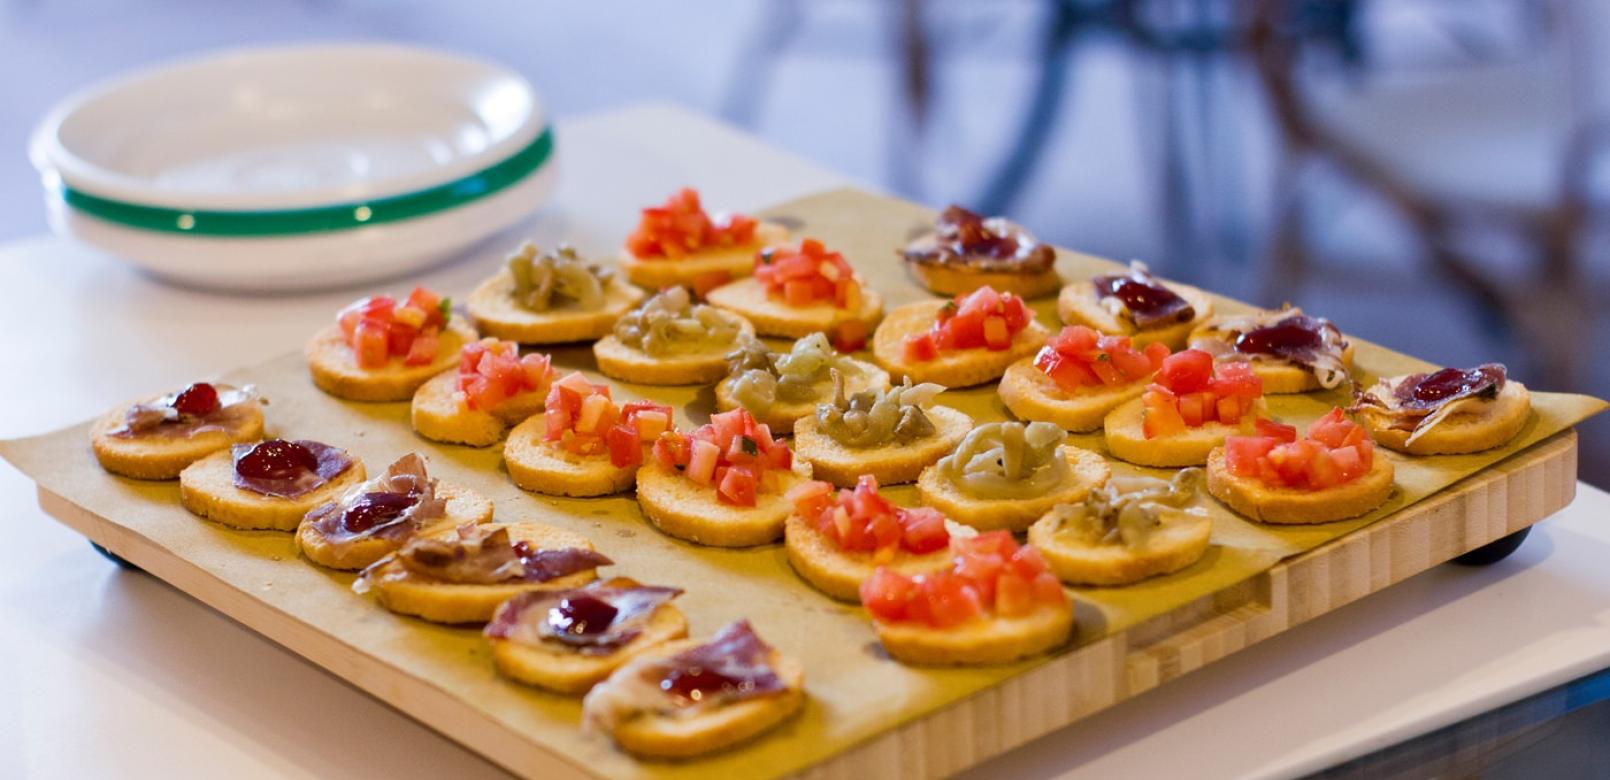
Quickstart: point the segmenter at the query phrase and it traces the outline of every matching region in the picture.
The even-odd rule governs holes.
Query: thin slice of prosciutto
[[[1191,304],[1151,275],[1146,265],[1137,261],[1132,261],[1126,274],[1095,276],[1091,280],[1097,299],[1115,315],[1127,315],[1138,329],[1145,330],[1189,321],[1197,315]]]
[[[391,464],[384,474],[353,487],[338,500],[320,506],[310,511],[307,518],[326,538],[339,542],[361,538],[378,537],[397,540],[408,536],[446,516],[446,500],[436,494],[437,481],[427,474],[424,460],[417,453],[409,453]]]
[[[788,688],[770,664],[773,649],[755,634],[747,619],[730,623],[708,641],[668,657],[651,658],[639,657],[627,663],[589,693],[583,703],[584,723],[590,728],[609,729],[641,713],[691,715],[739,701],[781,693]]]
[[[1502,364],[1489,363],[1468,369],[1446,368],[1439,371],[1384,378],[1368,389],[1355,394],[1355,402],[1349,411],[1376,417],[1384,427],[1411,432],[1404,445],[1410,444],[1449,417],[1462,411],[1473,411],[1500,395],[1507,380],[1507,368]]]
[[[236,487],[264,495],[285,498],[295,498],[314,491],[346,471],[352,464],[352,458],[342,449],[311,440],[297,440],[290,443],[301,447],[313,455],[314,463],[311,468],[302,468],[289,476],[270,478],[242,474],[240,463],[258,447],[274,443],[277,439],[253,444],[236,444],[230,449],[234,465],[233,482]]]
[[[126,411],[123,424],[108,434],[124,438],[155,436],[182,438],[213,430],[228,431],[246,418],[246,403],[260,401],[254,386],[248,385],[240,387],[214,383],[213,387],[218,395],[219,409],[204,415],[192,415],[181,413],[175,406],[179,391],[146,402],[133,405]]]
[[[484,632],[487,636],[532,645],[562,645],[586,655],[608,655],[638,637],[657,609],[682,593],[681,588],[644,586],[628,578],[613,578],[606,581],[597,581],[581,588],[556,591],[532,591],[518,595],[501,606]]]
[[[404,545],[396,554],[397,560],[411,573],[448,583],[490,585],[517,582],[543,582],[612,563],[605,555],[586,548],[537,549],[524,541],[512,541],[507,526],[489,527],[468,523],[458,527],[453,538],[415,538]]]
[[[1329,319],[1312,317],[1293,307],[1277,311],[1269,311],[1221,319],[1211,327],[1210,335],[1193,339],[1189,347],[1209,352],[1217,360],[1236,360],[1286,362],[1303,366],[1312,372],[1323,388],[1334,389],[1351,379],[1341,356],[1349,344],[1338,329]]]

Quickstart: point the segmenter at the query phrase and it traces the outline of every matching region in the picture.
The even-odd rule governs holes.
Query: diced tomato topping
[[[876,479],[868,474],[861,477],[855,488],[840,490],[835,494],[826,482],[810,482],[791,490],[787,497],[794,505],[794,512],[842,550],[873,553],[878,562],[888,562],[900,549],[920,555],[942,549],[948,545],[950,537],[942,514],[930,508],[906,509],[895,505],[880,495]]]
[[[697,191],[691,188],[683,188],[673,195],[661,206],[643,209],[637,226],[627,239],[626,247],[635,256],[641,258],[678,258],[702,249],[741,246],[753,242],[758,220],[744,215],[733,215],[713,218],[703,210]]]
[[[1000,293],[986,286],[957,297],[942,308],[932,328],[921,333],[908,335],[905,339],[905,355],[909,360],[924,361],[935,359],[940,352],[969,349],[984,349],[1002,351],[1009,349],[1016,334],[1025,328],[1033,318],[1022,299],[1012,293]]]
[[[646,401],[628,402],[623,409],[613,401],[609,386],[592,383],[577,371],[551,383],[545,401],[546,440],[570,453],[585,456],[608,455],[613,466],[621,468],[636,467],[644,462],[643,447],[652,445],[655,458],[667,469],[686,468],[689,454],[671,425],[670,406]],[[517,362],[503,371],[490,367],[481,370],[483,375],[523,378],[528,376],[526,365]],[[476,363],[478,368],[489,363],[484,354]]]
[[[725,270],[717,270],[703,273],[694,277],[691,286],[695,297],[700,300],[705,299],[710,291],[731,281],[731,273]]]
[[[1207,353],[1200,350],[1189,349],[1162,358],[1153,382],[1142,396],[1143,414],[1143,433],[1147,439],[1179,434],[1188,429],[1215,422],[1238,426],[1262,394],[1262,382],[1245,362],[1215,363]]]
[[[1255,479],[1271,486],[1318,490],[1350,482],[1368,472],[1373,464],[1373,443],[1358,424],[1346,418],[1340,408],[1335,408],[1309,426],[1306,437],[1298,438],[1296,428],[1260,418],[1255,423],[1256,436],[1229,436],[1225,443],[1225,468],[1234,476]]]
[[[710,422],[687,434],[666,427],[653,441],[652,452],[655,462],[667,471],[678,471],[697,484],[716,487],[719,501],[743,506],[754,506],[759,493],[773,485],[772,473],[792,468],[792,452],[786,444],[773,438],[768,427],[757,422],[747,410],[738,409],[711,416]],[[650,432],[669,424],[671,410],[668,406],[634,402],[622,414],[622,421],[632,421],[643,441],[650,441]]]
[[[383,368],[393,357],[402,358],[406,365],[415,366],[428,365],[434,361],[440,348],[440,332],[446,323],[449,301],[422,287],[416,287],[400,307],[391,296],[377,296],[361,299],[347,306],[338,313],[337,320],[346,343],[353,349],[355,360],[360,368],[367,370]]]
[[[784,301],[788,306],[801,307],[825,301],[839,308],[859,308],[862,298],[861,282],[841,253],[829,250],[817,239],[804,239],[798,249],[766,248],[756,253],[752,275],[765,287],[768,296]]]
[[[1158,372],[1157,383],[1177,394],[1185,394],[1207,390],[1214,374],[1214,360],[1205,350],[1188,349],[1171,355],[1164,359],[1161,367]]]
[[[473,410],[488,411],[510,399],[526,393],[547,393],[553,376],[549,356],[534,353],[521,357],[514,342],[487,338],[465,345],[461,350],[455,386],[466,408]]]
[[[1024,616],[1043,606],[1066,608],[1067,596],[1036,547],[1018,544],[1009,532],[1001,531],[950,540],[954,559],[949,570],[909,576],[881,567],[860,587],[861,601],[876,620],[891,622],[915,622],[938,628],[949,628],[990,616],[1009,618]]]
[[[368,370],[383,368],[390,359],[388,340],[388,330],[386,325],[375,320],[363,319],[357,323],[350,343],[354,350],[355,360],[360,368]]]
[[[858,319],[851,319],[838,324],[833,337],[833,345],[836,351],[847,354],[862,350],[867,343],[868,327],[865,321]]]

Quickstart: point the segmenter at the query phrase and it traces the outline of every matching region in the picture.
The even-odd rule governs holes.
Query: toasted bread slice
[[[557,644],[534,645],[496,637],[489,638],[493,662],[499,672],[517,681],[565,695],[579,695],[585,693],[631,659],[658,646],[687,636],[687,621],[685,615],[674,604],[666,603],[656,608],[639,634],[613,652],[602,655],[590,655],[578,652]]]
[[[679,285],[693,288],[697,279],[721,272],[733,279],[751,275],[756,253],[764,248],[789,243],[789,231],[781,225],[762,221],[757,225],[753,241],[743,246],[706,249],[678,258],[640,258],[623,248],[620,255],[620,266],[628,279],[638,286],[652,290]]]
[[[366,402],[389,402],[410,400],[417,389],[434,376],[457,364],[462,346],[477,337],[473,328],[461,317],[453,316],[441,333],[436,359],[428,365],[407,367],[399,357],[393,357],[384,368],[373,370],[359,368],[352,350],[346,343],[338,325],[331,325],[319,331],[306,345],[304,351],[314,384],[326,393],[346,400]]]
[[[1028,529],[1028,542],[1040,550],[1052,571],[1063,581],[1075,585],[1114,586],[1131,584],[1152,577],[1180,570],[1194,563],[1204,555],[1210,543],[1212,524],[1208,516],[1172,511],[1164,514],[1163,524],[1152,531],[1142,545],[1132,546],[1121,543],[1090,543],[1074,532],[1060,530],[1060,522],[1055,512],[1049,512]]]
[[[841,487],[853,487],[861,475],[872,475],[881,486],[914,482],[923,470],[951,452],[974,426],[974,421],[964,413],[946,406],[933,405],[924,410],[936,429],[932,436],[903,444],[889,444],[879,447],[860,449],[847,447],[821,432],[815,413],[800,417],[794,428],[795,456],[812,464],[813,476]]]
[[[1128,318],[1115,315],[1104,306],[1097,297],[1094,285],[1087,279],[1074,282],[1063,288],[1058,297],[1058,313],[1063,322],[1070,325],[1084,325],[1102,333],[1129,336],[1137,349],[1153,342],[1160,342],[1174,350],[1185,349],[1191,333],[1213,316],[1214,308],[1210,297],[1196,287],[1165,281],[1164,285],[1191,304],[1196,314],[1189,321],[1152,329],[1139,330]]]
[[[808,477],[797,470],[792,473],[779,473],[780,481],[776,488],[759,493],[755,507],[742,507],[721,502],[714,486],[702,485],[651,463],[638,472],[637,497],[644,516],[654,525],[668,535],[703,545],[722,547],[748,547],[772,543],[781,538],[786,519],[792,511],[791,503],[784,498],[784,494]]]
[[[739,332],[732,343],[711,346],[700,351],[655,357],[625,344],[613,335],[606,336],[594,344],[593,351],[600,372],[619,381],[648,385],[683,385],[716,383],[728,373],[726,357],[746,336],[754,336],[754,326],[746,320],[730,312],[723,312],[738,323]]]
[[[523,591],[577,588],[596,579],[596,570],[588,569],[543,582],[521,582],[493,585],[458,584],[443,582],[415,575],[391,555],[378,561],[365,575],[380,604],[392,612],[416,616],[429,621],[446,624],[483,623],[490,619],[499,604]],[[496,523],[508,528],[512,542],[526,541],[535,549],[595,548],[585,536],[559,528],[528,522]],[[457,530],[449,527],[438,533],[450,537]]]
[[[749,410],[776,435],[794,432],[798,421],[813,416],[819,403],[830,399],[833,391],[831,379],[824,379],[815,385],[816,396],[813,400],[800,402],[780,401],[774,403],[762,414]],[[852,359],[860,371],[844,372],[844,392],[849,395],[871,389],[885,390],[890,387],[890,378],[887,372],[875,365]],[[729,411],[740,407],[731,390],[734,380],[730,376],[717,384],[715,394],[718,410]]]
[[[90,432],[93,452],[100,465],[109,472],[131,478],[151,480],[168,480],[177,478],[184,469],[195,462],[216,452],[229,450],[232,444],[255,441],[263,437],[264,421],[260,403],[254,399],[243,402],[238,419],[234,419],[221,430],[210,430],[183,437],[156,435],[122,437],[111,434],[123,426],[128,408],[149,398],[112,410],[93,425]]]
[[[939,310],[948,302],[934,300],[908,304],[892,310],[874,332],[872,346],[874,359],[896,379],[908,377],[915,383],[933,382],[954,388],[982,384],[999,378],[1010,364],[1037,351],[1051,334],[1047,327],[1033,319],[1015,335],[1009,348],[1001,351],[979,348],[942,352],[932,361],[911,361],[906,358],[904,340],[906,336],[919,334],[927,330],[935,323]]]
[[[901,550],[890,561],[876,562],[872,553],[842,550],[796,514],[791,514],[785,522],[785,548],[790,565],[799,576],[818,590],[834,599],[859,603],[859,587],[879,566],[910,575],[941,570],[951,566],[952,555],[947,548],[920,555]]]
[[[933,293],[953,297],[960,294],[966,294],[988,285],[999,292],[1009,292],[1026,299],[1042,297],[1056,292],[1063,282],[1053,267],[1044,271],[1023,273],[1000,271],[980,271],[946,264],[918,263],[907,261],[906,265],[924,286]]]
[[[394,550],[406,539],[393,540],[380,537],[360,537],[345,541],[332,540],[304,518],[297,528],[295,538],[302,555],[314,563],[331,569],[353,571],[365,568]],[[491,520],[493,513],[493,502],[473,490],[439,482],[436,488],[437,496],[446,501],[445,516],[420,532],[426,535],[454,528],[465,523],[481,524]]]
[[[234,462],[230,450],[226,448],[193,463],[179,474],[181,504],[192,513],[220,524],[240,529],[296,530],[302,518],[310,509],[338,498],[351,486],[366,479],[364,464],[348,452],[353,461],[347,469],[315,490],[294,498],[270,496],[236,487],[234,483]]]
[[[709,304],[737,313],[750,321],[759,335],[787,338],[801,338],[817,332],[833,335],[840,324],[855,319],[866,324],[869,333],[883,315],[883,298],[876,291],[863,287],[860,306],[855,309],[838,308],[830,302],[819,302],[803,307],[790,306],[780,299],[771,298],[760,281],[752,277],[746,277],[711,290],[705,297]]]
[[[1414,455],[1460,454],[1482,451],[1501,445],[1513,438],[1525,425],[1530,417],[1531,407],[1527,387],[1510,379],[1496,398],[1477,407],[1475,411],[1465,411],[1472,406],[1452,412],[1443,420],[1429,429],[1411,444],[1406,442],[1412,432],[1390,428],[1383,417],[1366,410],[1356,416],[1375,441],[1387,448]]]
[[[1353,481],[1327,488],[1314,490],[1269,486],[1257,479],[1230,474],[1225,464],[1224,448],[1213,449],[1207,460],[1207,488],[1210,494],[1249,519],[1272,524],[1309,524],[1330,522],[1364,514],[1378,507],[1390,497],[1394,488],[1394,466],[1383,453],[1376,453],[1370,470]]]
[[[1243,416],[1239,424],[1232,426],[1216,421],[1207,423],[1175,435],[1146,439],[1143,427],[1143,401],[1138,398],[1121,405],[1108,414],[1104,421],[1104,437],[1110,454],[1119,459],[1142,466],[1165,467],[1203,466],[1211,449],[1223,444],[1225,437],[1232,435],[1250,435],[1256,418],[1267,414],[1265,401],[1260,398],[1249,413]]]
[[[502,438],[507,428],[543,411],[547,386],[509,398],[489,411],[469,409],[457,396],[457,369],[448,369],[427,382],[414,394],[411,406],[411,424],[416,433],[427,439],[440,442],[480,447],[492,445]]]
[[[948,479],[941,474],[937,465],[926,468],[918,478],[917,487],[921,503],[939,510],[946,516],[980,531],[1005,529],[1020,533],[1057,504],[1081,501],[1093,489],[1104,483],[1111,473],[1104,458],[1096,453],[1064,443],[1062,448],[1070,467],[1070,475],[1057,489],[1041,495],[1007,499],[978,499],[963,493]]]
[[[1016,617],[991,616],[977,621],[946,629],[935,628],[922,623],[873,621],[874,630],[885,651],[894,659],[907,664],[931,666],[982,665],[1002,664],[1043,653],[1066,643],[1071,637],[1074,620],[1071,605],[1056,607],[1041,605],[1029,614]]]
[[[642,290],[616,277],[607,284],[604,305],[594,311],[560,307],[540,312],[529,310],[514,302],[514,276],[505,268],[478,286],[467,299],[467,310],[477,329],[484,335],[526,344],[551,344],[593,340],[609,334],[615,321],[640,303],[645,296]]]
[[[786,688],[779,693],[730,703],[708,711],[691,715],[644,713],[617,724],[610,734],[623,750],[642,757],[674,759],[687,758],[720,750],[759,736],[798,712],[804,703],[804,668],[797,660],[774,650],[769,663]],[[700,640],[679,640],[660,645],[638,656],[645,663],[699,646]],[[637,673],[635,661],[621,668],[620,675]]]
[[[1064,391],[1048,376],[1034,365],[1034,358],[1028,357],[1014,363],[1005,371],[998,388],[999,396],[1012,414],[1021,420],[1049,422],[1075,432],[1090,432],[1102,427],[1106,415],[1118,406],[1142,395],[1150,379],[1143,378],[1127,384],[1097,387],[1083,387],[1075,392]]]
[[[514,483],[522,489],[553,495],[584,497],[608,495],[625,491],[633,485],[638,471],[638,466],[620,467],[614,466],[608,454],[585,456],[567,452],[546,440],[546,417],[536,414],[511,430],[504,447],[505,465]]]

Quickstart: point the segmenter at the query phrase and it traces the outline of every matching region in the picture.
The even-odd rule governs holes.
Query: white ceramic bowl
[[[47,207],[53,229],[120,256],[154,274],[192,284],[233,289],[290,290],[338,286],[398,275],[437,262],[523,219],[548,199],[554,182],[553,142],[545,115],[529,82],[511,71],[480,61],[426,50],[390,45],[342,45],[255,49],[196,59],[134,74],[75,94],[56,106],[34,133],[30,153],[45,182]]]

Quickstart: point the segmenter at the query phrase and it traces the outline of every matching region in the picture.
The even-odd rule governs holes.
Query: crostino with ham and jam
[[[1419,455],[1470,453],[1497,447],[1515,437],[1530,418],[1530,399],[1526,386],[1509,378],[1504,364],[1490,363],[1470,368],[1447,368],[1436,371],[1381,378],[1372,386],[1357,393],[1351,410],[1379,444],[1402,452]]]

